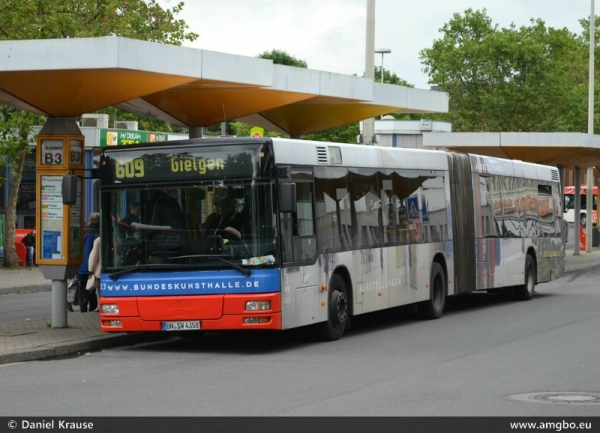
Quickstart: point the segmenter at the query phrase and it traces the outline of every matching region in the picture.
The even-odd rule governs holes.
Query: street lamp
[[[379,48],[381,49],[377,49],[373,52],[380,54],[381,54],[382,59],[381,64],[381,83],[385,82],[384,81],[384,54],[391,53],[391,49],[387,48]]]

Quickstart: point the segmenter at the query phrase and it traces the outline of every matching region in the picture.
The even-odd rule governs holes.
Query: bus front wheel
[[[445,305],[446,293],[445,275],[442,267],[438,262],[434,262],[432,266],[430,281],[430,299],[418,303],[418,311],[421,318],[430,320],[433,319],[437,319],[441,317]]]
[[[345,280],[340,276],[335,274],[331,277],[328,294],[328,320],[320,324],[319,335],[323,340],[330,341],[340,340],[345,330],[348,320],[348,298]]]

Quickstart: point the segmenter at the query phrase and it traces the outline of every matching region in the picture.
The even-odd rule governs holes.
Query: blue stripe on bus
[[[252,271],[251,276],[245,277],[239,272],[234,270],[212,271],[195,271],[152,273],[138,273],[122,275],[115,281],[110,280],[107,273],[101,276],[101,296],[114,297],[139,296],[184,295],[262,293],[272,293],[281,291],[280,269],[261,269]]]

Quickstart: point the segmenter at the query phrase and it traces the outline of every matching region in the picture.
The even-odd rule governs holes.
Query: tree
[[[175,15],[182,11],[184,3],[180,2],[169,9],[164,9],[154,0],[71,0],[51,1],[29,0],[0,0],[0,39],[42,39],[96,37],[113,35],[149,41],[161,42],[180,46],[184,40],[194,41],[199,36],[192,32],[187,32],[188,27],[183,20],[176,20]]]
[[[184,21],[175,19],[175,15],[182,11],[184,3],[180,2],[171,8],[164,9],[154,0],[71,0],[51,1],[29,0],[0,0],[0,39],[16,40],[26,39],[73,38],[108,36],[112,35],[176,45],[181,45],[185,40],[194,41],[199,35],[189,31]],[[12,267],[18,264],[14,245],[17,193],[20,185],[24,158],[29,149],[27,145],[34,119],[33,115],[5,107],[0,107],[0,148],[4,157],[11,157],[12,182],[9,188],[9,198],[6,208],[4,267]]]
[[[330,142],[357,144],[357,137],[360,133],[358,121],[352,123],[306,135],[304,138],[310,140]]]
[[[394,73],[389,70],[384,69],[384,78],[383,82],[386,84],[390,84],[403,86],[410,87],[415,87],[406,81],[400,78]],[[375,68],[373,82],[381,82],[381,72],[382,68],[377,66]]]
[[[517,29],[514,25],[501,29],[487,16],[486,11],[474,11],[468,8],[463,15],[454,14],[452,19],[440,29],[443,37],[435,41],[432,47],[421,51],[420,57],[432,84],[436,84],[450,95],[449,113],[438,117],[451,121],[455,131],[572,131],[581,130],[581,124],[577,118],[563,116],[570,110],[581,112],[580,92],[587,79],[585,49],[580,39],[566,29],[547,28],[542,20],[531,20],[531,25]]]
[[[296,58],[292,56],[285,51],[275,49],[271,51],[267,51],[262,53],[257,56],[259,58],[268,59],[272,60],[274,64],[278,64],[282,65],[298,67],[303,68],[308,68],[306,61]]]
[[[4,267],[18,267],[18,259],[16,254],[15,243],[16,211],[19,189],[26,155],[30,152],[31,133],[35,117],[23,111],[7,107],[0,107],[0,153],[3,157],[1,167],[8,166],[11,172],[12,181],[8,189],[8,200],[6,205],[5,224]],[[0,182],[4,183],[6,179],[0,177]],[[6,158],[10,158],[8,165]]]

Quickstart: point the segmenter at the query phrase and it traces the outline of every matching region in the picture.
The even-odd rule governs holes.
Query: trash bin
[[[25,267],[28,265],[27,260],[27,251],[25,245],[20,242],[16,242],[15,245],[18,261],[19,266],[21,266]]]
[[[600,246],[600,229],[596,228],[598,227],[593,227],[592,230],[592,245],[593,247],[597,247]]]

